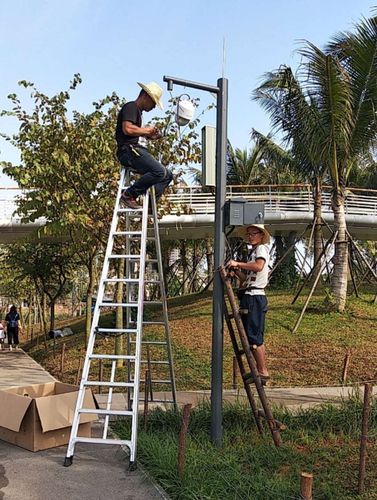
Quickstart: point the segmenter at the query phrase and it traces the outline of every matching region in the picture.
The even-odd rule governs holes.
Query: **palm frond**
[[[377,131],[376,113],[377,109],[377,17],[372,17],[368,19],[364,18],[356,25],[354,33],[348,32],[338,33],[326,48],[327,53],[335,55],[349,74],[351,82],[352,100],[352,108],[354,125],[350,142],[352,154],[356,155],[367,150],[371,142],[375,138]]]

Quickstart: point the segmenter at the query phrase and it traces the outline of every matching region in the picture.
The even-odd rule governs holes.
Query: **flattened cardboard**
[[[32,451],[36,451],[66,444],[68,443],[78,391],[78,387],[57,382],[20,387],[0,390],[0,439],[7,441]],[[93,408],[94,414],[83,414],[80,418],[78,436],[91,437],[91,422],[97,419],[96,408],[93,396],[90,389],[86,389],[84,404],[86,408]]]

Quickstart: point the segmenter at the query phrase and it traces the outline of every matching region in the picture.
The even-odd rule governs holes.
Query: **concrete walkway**
[[[127,471],[128,460],[123,450],[118,446],[78,444],[75,449],[75,455],[73,465],[67,468],[62,466],[66,452],[66,446],[51,449],[34,453],[0,440],[0,500],[39,500],[43,499],[50,500],[84,499],[97,500],[144,500],[165,498],[165,494],[147,478],[140,467],[134,472]],[[52,376],[20,349],[11,351],[0,351],[0,384],[2,388],[50,382],[55,380]],[[98,431],[99,424],[92,427],[94,436]]]
[[[20,499],[37,500],[44,498],[48,500],[84,499],[139,500],[164,498],[164,494],[146,477],[140,468],[134,472],[129,472],[127,468],[127,457],[120,447],[80,444],[76,445],[73,466],[66,468],[62,466],[66,451],[66,446],[33,453],[0,440],[0,500],[16,500]],[[0,351],[0,387],[20,386],[54,381],[53,377],[21,350]],[[338,402],[339,398],[346,397],[355,390],[350,387],[315,387],[299,388],[266,388],[266,393],[271,403],[295,408],[312,406],[326,402]],[[210,391],[178,392],[178,403],[182,405],[189,402],[195,405],[210,398]],[[247,401],[243,390],[224,391],[224,399],[228,401]],[[123,394],[114,394],[114,406],[123,409],[127,406]],[[107,394],[96,395],[98,403],[103,407]],[[164,393],[157,393],[155,398],[164,399]],[[99,424],[93,426],[94,435],[98,430]],[[170,399],[167,392],[166,399]]]

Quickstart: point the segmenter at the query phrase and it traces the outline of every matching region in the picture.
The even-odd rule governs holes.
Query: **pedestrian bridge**
[[[314,202],[310,185],[279,185],[227,186],[226,199],[244,198],[246,201],[264,203],[265,207],[265,223],[271,234],[288,234],[293,231],[300,234],[311,223],[313,218]],[[214,236],[215,195],[208,188],[204,190],[200,187],[178,187],[176,192],[168,195],[165,210],[169,214],[163,216],[160,222],[161,237],[165,239],[203,238]],[[349,189],[347,193],[345,208],[347,225],[350,232],[357,239],[377,240],[377,190]],[[23,224],[19,217],[14,213],[17,207],[14,196],[22,193],[19,189],[0,189],[0,243],[6,243],[27,235],[39,228],[47,222],[43,219],[39,219],[31,224]],[[322,215],[324,220],[329,226],[333,226],[334,218],[331,206],[331,188],[324,188],[322,195]]]

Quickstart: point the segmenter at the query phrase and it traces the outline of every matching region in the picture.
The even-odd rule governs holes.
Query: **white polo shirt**
[[[246,274],[246,280],[242,283],[242,288],[253,287],[258,288],[244,292],[250,295],[265,295],[264,289],[268,283],[269,261],[270,259],[268,246],[264,244],[260,244],[252,248],[251,252],[249,254],[248,258],[248,262],[255,262],[258,258],[262,258],[265,262],[263,269],[259,272],[249,271]]]

